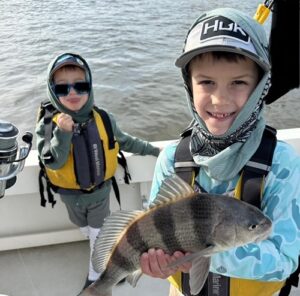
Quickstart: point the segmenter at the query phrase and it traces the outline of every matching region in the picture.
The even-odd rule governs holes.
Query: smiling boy
[[[169,144],[160,155],[156,165],[150,199],[151,203],[156,197],[163,180],[175,173],[184,178],[197,190],[217,194],[226,194],[234,192],[234,196],[256,205],[273,221],[273,231],[266,240],[215,254],[211,257],[210,273],[204,286],[198,284],[200,271],[195,270],[201,266],[186,261],[175,269],[168,268],[168,264],[186,255],[180,252],[180,238],[176,241],[179,250],[172,254],[165,254],[162,249],[157,250],[151,249],[142,255],[140,263],[143,273],[153,277],[166,278],[172,275],[169,279],[172,284],[169,296],[190,296],[190,284],[197,287],[199,296],[270,296],[279,291],[285,283],[286,278],[297,269],[300,250],[300,188],[299,184],[300,158],[293,148],[285,142],[277,141],[272,128],[266,126],[264,115],[264,100],[270,85],[270,67],[267,38],[262,26],[249,16],[235,9],[223,8],[204,13],[197,19],[188,32],[183,51],[175,63],[181,69],[187,96],[187,102],[193,118],[191,126],[183,133],[181,141]]]
[[[217,56],[212,53],[205,53],[195,58],[190,62],[189,71],[191,79],[191,87],[193,91],[194,106],[198,114],[202,119],[210,133],[217,136],[223,135],[229,128],[247,101],[250,95],[256,86],[258,81],[258,76],[259,70],[257,65],[250,59],[246,57],[229,54],[225,54]]]

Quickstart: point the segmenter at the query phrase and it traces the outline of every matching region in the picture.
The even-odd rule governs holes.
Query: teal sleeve
[[[291,146],[285,143],[279,141],[275,150],[271,171],[267,177],[261,205],[262,210],[272,221],[273,226],[271,235],[265,240],[258,243],[247,244],[247,245],[216,254],[212,256],[210,271],[232,277],[266,281],[281,281],[285,279],[297,268],[300,251],[300,188],[299,184],[300,168],[300,157]],[[163,180],[174,173],[174,156],[176,147],[176,143],[168,145],[159,156],[156,164],[149,202],[150,204],[156,197]],[[223,194],[233,190],[238,180],[238,176],[227,182],[218,181],[210,178],[202,169],[197,177],[197,182],[208,192],[219,194]]]
[[[50,151],[53,157],[53,162],[45,165],[53,170],[57,169],[63,166],[67,160],[71,147],[71,142],[73,133],[67,132],[62,131],[56,126],[53,131],[53,136],[50,142]],[[44,125],[43,120],[40,120],[37,125],[35,130],[36,136],[38,154],[41,156],[45,141],[44,130]]]
[[[154,201],[156,197],[163,180],[168,177],[174,174],[174,156],[177,145],[177,141],[166,146],[160,154],[157,160],[155,168],[150,195],[149,202],[150,203]]]
[[[142,140],[127,133],[122,131],[117,125],[115,120],[112,114],[109,114],[114,134],[118,143],[119,143],[120,147],[121,150],[132,153],[142,155],[149,155],[158,156],[160,151],[158,147],[153,146],[150,142]]]
[[[285,279],[297,268],[300,251],[300,188],[299,184],[300,168],[300,156],[288,145],[282,142],[278,142],[273,158],[272,168],[267,178],[261,206],[263,211],[272,221],[272,232],[268,239],[255,244],[250,244],[211,256],[212,258],[211,271],[238,278],[256,279],[264,281],[280,281]]]

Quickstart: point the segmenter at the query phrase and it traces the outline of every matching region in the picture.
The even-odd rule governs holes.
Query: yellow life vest
[[[271,296],[280,290],[284,285],[286,281],[269,282],[234,278],[230,278],[229,291],[230,296]],[[175,153],[175,169],[176,173],[192,185],[194,184],[196,172],[195,165],[188,149],[190,140],[190,135],[191,129],[187,129],[183,134]],[[274,130],[270,127],[266,127],[262,143],[256,153],[251,159],[254,164],[257,160],[259,169],[265,165],[266,167],[270,166],[276,142],[276,138]],[[235,198],[240,199],[243,194],[243,201],[246,194],[246,201],[249,202],[248,200],[256,202],[255,198],[252,198],[251,193],[246,192],[244,188],[246,180],[252,178],[251,172],[244,176],[243,173],[241,175],[236,186],[234,194]],[[181,293],[189,295],[190,291],[183,291],[184,288],[188,289],[185,284],[183,288],[183,276],[181,272],[178,272],[168,278],[169,282],[176,288],[179,293],[177,295],[173,288],[172,291],[172,295],[180,296]],[[261,197],[264,183],[264,176],[268,173],[260,173],[261,182],[255,182],[254,186],[261,186],[258,188],[254,188],[253,191],[259,191]],[[268,158],[263,164],[259,162],[261,160],[261,156]],[[228,295],[226,291],[223,295]]]
[[[46,167],[46,173],[52,185],[62,189],[79,190],[85,189],[83,190],[90,191],[97,185],[93,184],[87,188],[81,188],[78,183],[75,171],[74,150],[73,144],[72,143],[70,151],[68,158],[66,162],[61,168],[54,170]],[[109,149],[109,140],[108,136],[103,120],[99,114],[99,113],[93,110],[93,114],[98,132],[98,135],[101,140],[105,163],[100,166],[105,169],[104,173],[104,177],[103,181],[107,180],[114,176],[117,166],[118,162],[117,155],[119,151],[119,145],[116,141],[113,149]],[[53,120],[56,124],[58,114],[53,115]]]

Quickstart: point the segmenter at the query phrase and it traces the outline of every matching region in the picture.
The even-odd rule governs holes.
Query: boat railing
[[[5,195],[0,201],[0,251],[70,242],[83,240],[85,239],[77,228],[69,220],[65,207],[57,195],[56,197],[57,203],[53,209],[48,202],[46,207],[41,207],[38,182],[38,178],[39,168],[37,150],[32,150],[27,158],[23,171],[18,175],[16,184],[12,187],[6,190]],[[125,184],[124,179],[124,170],[119,166],[116,173],[116,179],[118,183],[121,197],[121,208],[125,210],[136,209],[141,209],[147,201],[151,187],[153,173],[156,161],[156,157],[150,156],[142,156],[125,153],[131,178],[130,185]],[[286,141],[295,147],[300,155],[300,127],[294,129],[278,130],[278,138]],[[110,198],[112,211],[118,210],[119,206],[112,189]],[[171,141],[153,142],[156,146],[163,147]]]

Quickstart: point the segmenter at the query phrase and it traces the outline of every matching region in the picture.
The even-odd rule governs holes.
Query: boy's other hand
[[[167,265],[182,257],[189,254],[185,254],[179,251],[177,251],[171,256],[167,254],[162,250],[158,249],[159,250],[151,249],[147,253],[143,253],[140,260],[141,268],[142,272],[147,275],[152,277],[164,279],[172,275],[178,271],[184,272],[188,272],[192,265],[191,263],[185,263],[177,267],[172,268],[168,268]]]
[[[59,128],[60,129],[66,132],[72,132],[74,124],[74,122],[71,116],[67,114],[62,113],[58,115],[57,121],[57,125]]]

